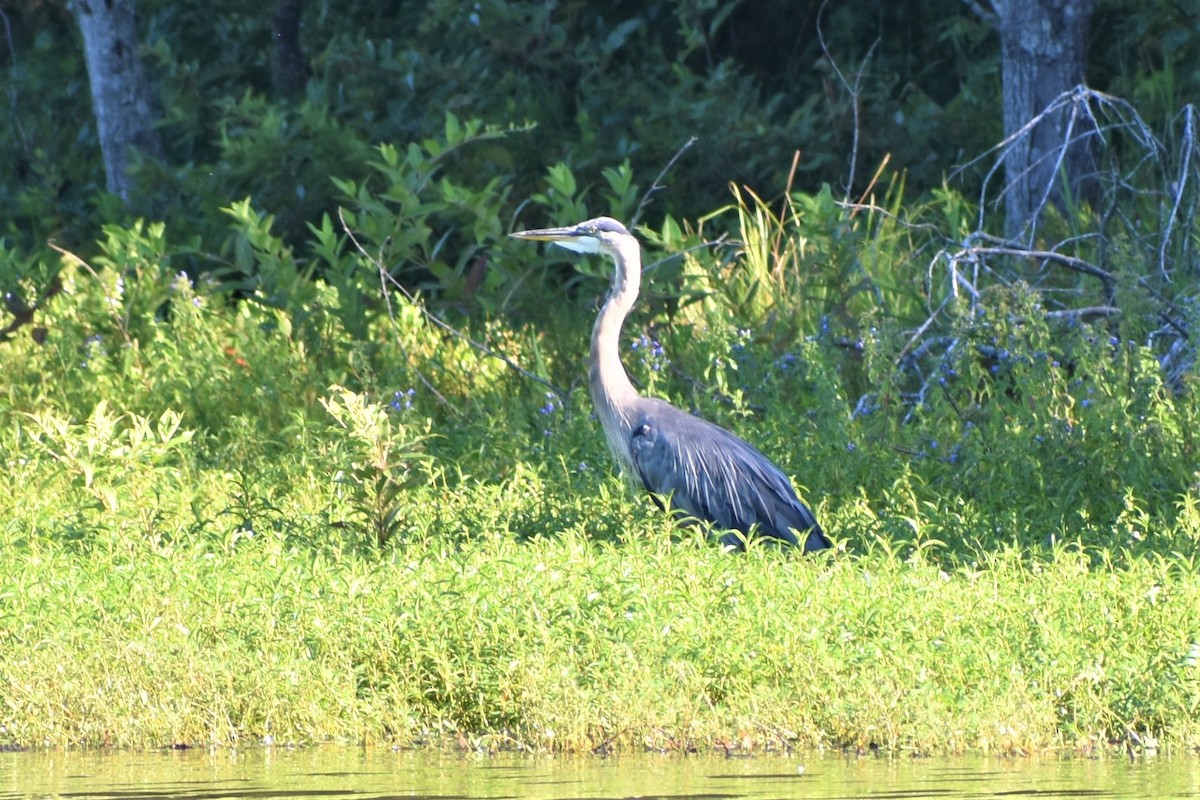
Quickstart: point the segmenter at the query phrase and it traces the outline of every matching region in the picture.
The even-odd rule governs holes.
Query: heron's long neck
[[[626,417],[637,394],[620,360],[620,339],[622,326],[638,295],[641,272],[640,252],[636,242],[632,242],[616,259],[616,271],[612,289],[595,323],[591,342],[590,389],[594,405],[613,449],[623,451],[616,438],[621,430],[620,422],[629,423]]]

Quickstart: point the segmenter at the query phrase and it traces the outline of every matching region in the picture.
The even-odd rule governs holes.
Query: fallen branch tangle
[[[1033,304],[1046,322],[1071,326],[1086,322],[1107,325],[1106,341],[1125,335],[1156,352],[1164,382],[1177,390],[1183,387],[1183,378],[1194,369],[1197,354],[1189,332],[1200,312],[1200,295],[1194,284],[1195,241],[1183,232],[1196,229],[1200,201],[1196,110],[1188,105],[1178,117],[1181,129],[1170,146],[1162,144],[1129,104],[1080,85],[1058,97],[1030,124],[966,167],[992,159],[983,187],[975,230],[938,252],[929,265],[924,286],[929,298],[929,315],[917,326],[895,360],[896,368],[913,382],[901,398],[917,407],[925,402],[931,387],[952,373],[952,360],[968,350],[988,362],[997,356],[964,332],[987,318],[983,292],[990,287],[1027,287],[1038,295]],[[1102,190],[1089,208],[1053,208],[1053,186],[1043,187],[1041,205],[1017,240],[995,236],[984,231],[984,209],[996,206],[1013,185],[1011,178],[997,192],[990,179],[1002,174],[1006,154],[1021,138],[1031,136],[1042,117],[1062,107],[1089,121],[1086,135],[1095,137],[1101,160],[1095,177]],[[1074,235],[1047,246],[1049,211],[1058,211],[1061,226]],[[1007,319],[1009,325],[1024,325],[1031,320],[1019,313]],[[859,410],[872,408],[874,400],[869,396],[859,402]],[[1076,142],[1064,141],[1062,153]]]
[[[1057,252],[1039,249],[1024,248],[1014,243],[999,246],[972,246],[963,251],[963,255],[970,257],[1009,256],[1046,262],[1050,262],[1099,279],[1107,286],[1111,286],[1116,279],[1113,274],[1083,259]]]

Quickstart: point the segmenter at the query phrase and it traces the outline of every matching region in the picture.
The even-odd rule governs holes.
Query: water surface
[[[1055,759],[854,757],[835,753],[741,758],[652,755],[580,758],[459,756],[342,747],[278,748],[244,751],[171,751],[140,753],[36,752],[0,753],[0,798],[96,798],[104,800],[222,800],[226,798],[339,798],[347,800],[468,800],[489,798],[606,799],[640,797],[679,800],[732,800],[736,798],[1005,798],[1200,798],[1200,759],[1193,756],[1128,760]]]

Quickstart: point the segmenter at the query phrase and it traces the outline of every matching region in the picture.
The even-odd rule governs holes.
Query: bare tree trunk
[[[273,52],[272,57],[272,82],[275,95],[281,98],[293,99],[303,92],[306,80],[305,64],[299,42],[299,38],[303,1],[299,0],[278,0],[272,19]]]
[[[76,0],[73,4],[82,33],[95,117],[106,173],[106,188],[128,204],[130,200],[131,181],[129,173],[131,148],[135,148],[150,157],[161,158],[161,145],[154,121],[150,91],[139,55],[134,0]]]
[[[1006,234],[1014,240],[1023,237],[1047,201],[1061,206],[1064,199],[1064,179],[1075,199],[1086,198],[1094,181],[1095,164],[1088,121],[1074,116],[1071,102],[1059,103],[1022,134],[1021,130],[1050,107],[1059,96],[1084,83],[1084,67],[1095,0],[991,0],[992,11],[984,11],[971,0],[965,0],[996,27],[1001,38],[1004,130],[1006,139],[1013,138],[1005,152],[1006,185]]]

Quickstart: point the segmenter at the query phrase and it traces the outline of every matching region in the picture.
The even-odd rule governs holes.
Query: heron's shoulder
[[[677,450],[705,450],[717,445],[728,451],[743,451],[748,455],[758,455],[758,451],[735,434],[701,417],[694,415],[658,398],[639,398],[633,421],[634,431],[644,425]]]
[[[634,410],[635,422],[655,426],[666,424],[681,425],[688,425],[696,423],[705,424],[704,420],[680,409],[665,400],[652,397],[638,397]]]

